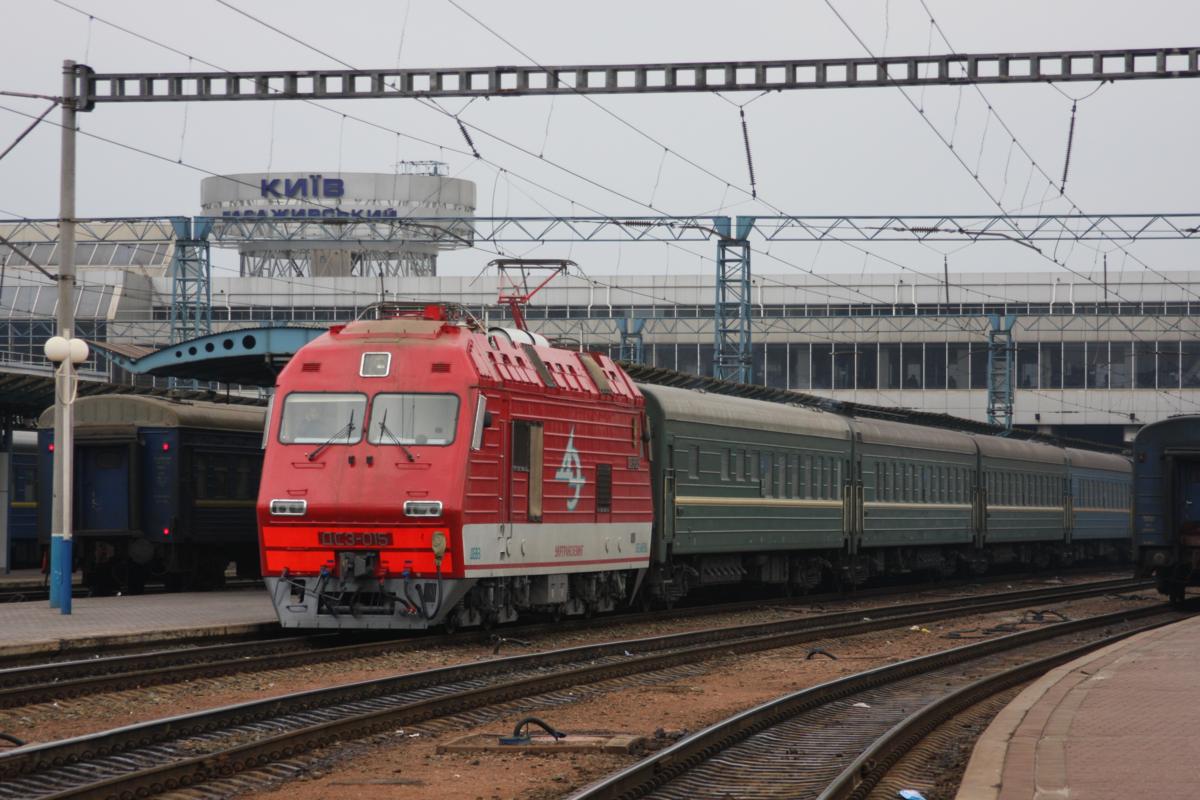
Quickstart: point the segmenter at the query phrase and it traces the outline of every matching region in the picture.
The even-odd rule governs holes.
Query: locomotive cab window
[[[360,377],[386,377],[389,373],[390,367],[391,353],[363,353],[360,365]]]
[[[284,444],[354,444],[361,440],[362,423],[366,406],[366,395],[354,393],[310,393],[292,392],[284,400],[279,436],[279,441]]]
[[[454,442],[456,432],[459,403],[459,397],[451,394],[403,394],[379,393],[373,400],[368,438],[369,443],[377,445],[414,445],[445,446]]]

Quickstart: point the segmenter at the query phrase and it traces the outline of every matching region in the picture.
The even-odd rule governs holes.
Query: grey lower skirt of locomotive
[[[96,593],[140,593],[148,583],[161,583],[169,590],[216,587],[223,584],[227,567],[235,561],[239,576],[257,577],[259,569],[255,507],[262,462],[261,438],[265,411],[261,407],[220,403],[175,401],[151,396],[108,396],[79,398],[74,405],[75,436],[73,510],[74,569],[82,570],[85,585]],[[50,540],[54,448],[53,409],[43,412],[38,424],[38,535],[43,545]]]

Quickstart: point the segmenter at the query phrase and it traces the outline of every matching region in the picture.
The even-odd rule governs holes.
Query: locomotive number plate
[[[318,538],[320,546],[337,547],[386,547],[392,545],[392,533],[375,532],[319,531]]]

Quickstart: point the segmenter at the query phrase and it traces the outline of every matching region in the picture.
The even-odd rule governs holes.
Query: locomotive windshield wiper
[[[385,407],[381,420],[379,422],[379,429],[381,436],[386,433],[403,451],[409,462],[416,462],[415,456],[411,452],[386,425],[387,408]]]
[[[354,432],[354,426],[353,421],[354,413],[353,408],[350,413],[350,418],[346,425],[336,431],[324,442],[306,456],[310,462],[315,460],[320,453],[334,442],[334,440],[344,435],[348,438]]]

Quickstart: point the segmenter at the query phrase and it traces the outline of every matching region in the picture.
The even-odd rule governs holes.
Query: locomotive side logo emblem
[[[583,487],[586,483],[583,473],[580,455],[574,444],[574,426],[572,426],[561,464],[555,475],[556,480],[563,481],[574,488],[574,496],[567,501],[567,509],[572,512],[578,504]]]

